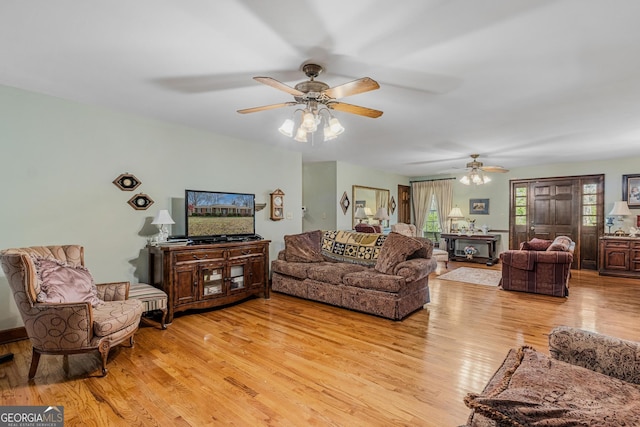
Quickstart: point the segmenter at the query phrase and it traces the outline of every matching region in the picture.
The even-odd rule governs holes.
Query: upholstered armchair
[[[103,376],[107,374],[107,358],[110,349],[126,340],[133,346],[133,336],[138,328],[142,312],[142,303],[136,299],[128,300],[129,282],[108,283],[95,285],[88,271],[84,266],[84,248],[78,245],[45,246],[9,249],[0,252],[0,260],[33,348],[29,379],[35,376],[41,354],[62,355],[97,351],[101,354]]]
[[[527,292],[562,297],[568,296],[570,272],[575,244],[572,240],[565,236],[559,236],[554,241],[538,239],[534,239],[521,245],[520,250],[509,250],[501,253],[500,258],[502,262],[502,274],[501,287],[505,290]]]
[[[417,235],[417,230],[415,224],[398,223],[396,224],[391,225],[391,231],[394,232],[407,236],[412,237],[416,237]]]

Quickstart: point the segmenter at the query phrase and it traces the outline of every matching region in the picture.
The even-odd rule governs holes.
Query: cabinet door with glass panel
[[[225,284],[225,264],[220,262],[213,262],[211,263],[204,263],[200,265],[200,295],[204,298],[214,298],[224,296],[228,293]]]

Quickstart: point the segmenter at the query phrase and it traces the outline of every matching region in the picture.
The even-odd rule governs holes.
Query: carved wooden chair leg
[[[108,371],[107,366],[107,361],[110,348],[110,346],[108,342],[104,341],[100,344],[98,349],[101,355],[102,363],[102,375],[103,377],[107,375]]]
[[[34,348],[33,347],[31,364],[28,376],[28,379],[33,379],[36,373],[40,358],[41,354]]]
[[[68,377],[69,374],[69,357],[66,353],[64,356],[63,354],[63,370]]]

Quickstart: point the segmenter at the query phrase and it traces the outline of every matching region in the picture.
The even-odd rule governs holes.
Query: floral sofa
[[[501,287],[505,290],[527,292],[562,297],[568,296],[570,272],[573,259],[575,244],[568,236],[557,236],[554,241],[534,238],[530,241],[521,243],[520,250],[509,250],[501,253],[500,257],[502,264],[502,274]]]
[[[467,421],[467,427],[526,426],[622,426],[640,425],[640,343],[566,326],[560,326],[553,329],[549,336],[550,357],[526,346],[511,350],[497,371],[480,394],[469,393],[465,398],[465,403],[472,411]]]
[[[397,320],[401,319],[424,306],[430,300],[428,282],[428,276],[436,267],[437,263],[431,256],[433,245],[428,239],[417,239],[398,234],[362,233],[351,231],[317,231],[285,236],[285,248],[272,263],[272,290],[291,295]]]

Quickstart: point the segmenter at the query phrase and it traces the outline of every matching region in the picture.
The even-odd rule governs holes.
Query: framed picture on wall
[[[470,199],[469,204],[469,211],[470,215],[476,215],[489,214],[489,199]]]
[[[635,174],[631,175],[622,175],[622,200],[627,201],[629,208],[640,208],[640,174]]]

